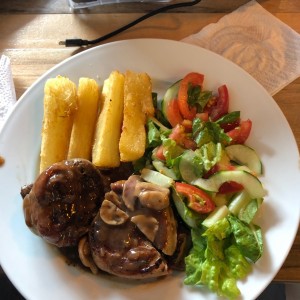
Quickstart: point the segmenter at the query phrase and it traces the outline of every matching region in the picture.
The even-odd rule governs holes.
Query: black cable
[[[73,39],[66,39],[65,41],[61,41],[60,40],[59,45],[65,45],[66,47],[79,46],[84,46],[93,45],[99,43],[112,37],[126,30],[147,19],[157,14],[173,9],[183,7],[193,6],[202,1],[200,0],[192,0],[194,1],[176,3],[164,6],[149,12],[137,19],[105,35],[93,40]]]

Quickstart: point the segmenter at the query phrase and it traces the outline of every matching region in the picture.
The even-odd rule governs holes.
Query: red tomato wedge
[[[174,100],[172,100],[168,103],[167,110],[168,120],[172,127],[174,127],[178,124],[181,124],[183,120],[182,116],[181,115],[179,109],[178,102],[175,98]]]
[[[177,192],[187,198],[188,203],[188,207],[195,211],[196,212],[202,214],[208,213],[214,210],[215,209],[215,205],[213,201],[209,195],[202,190],[192,185],[180,182],[176,182],[175,184],[175,188]]]
[[[229,105],[229,95],[228,90],[226,85],[223,85],[218,88],[218,94],[219,94],[215,104],[209,108],[209,114],[210,118],[212,121],[216,121],[217,120],[223,116],[228,113]]]
[[[204,122],[206,122],[210,119],[209,118],[208,112],[203,112],[201,113],[197,113],[196,116],[197,117]]]
[[[222,194],[235,193],[240,191],[244,189],[243,185],[240,184],[236,182],[232,181],[229,181],[222,184],[219,189],[219,193]]]
[[[231,144],[242,144],[246,141],[250,134],[252,126],[252,121],[248,119],[249,120],[243,121],[241,121],[239,126],[227,132],[227,135],[232,138]]]
[[[195,116],[197,112],[196,107],[191,107],[188,102],[188,96],[189,88],[198,86],[202,87],[204,79],[204,75],[195,72],[191,72],[186,75],[181,81],[178,93],[178,103],[180,112],[184,119],[192,120]]]
[[[163,146],[161,145],[159,146],[158,147],[155,154],[156,158],[160,160],[165,161],[166,159],[163,152]]]
[[[186,149],[190,149],[194,150],[197,148],[197,144],[196,143],[193,139],[188,136],[183,125],[178,124],[173,128],[171,133],[169,136],[169,138],[173,140],[179,145]]]

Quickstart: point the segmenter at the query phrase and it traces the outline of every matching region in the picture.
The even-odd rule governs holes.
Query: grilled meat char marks
[[[120,277],[135,278],[141,279],[166,275],[170,272],[166,260],[159,250],[168,255],[172,255],[176,249],[177,237],[177,225],[173,215],[172,210],[169,204],[169,190],[144,182],[138,175],[131,175],[127,181],[119,181],[111,185],[112,191],[106,193],[105,198],[99,211],[93,223],[89,234],[90,246],[93,259],[99,269]],[[147,204],[146,197],[146,192],[157,196],[148,201],[154,202],[159,201],[159,207],[151,207],[151,204]],[[141,194],[142,202],[139,198]],[[160,199],[164,199],[164,204]]]
[[[42,172],[32,186],[31,190],[24,195],[23,207],[26,224],[33,232],[42,237],[46,241],[59,247],[64,247],[77,245],[81,237],[88,232],[90,224],[95,216],[101,204],[104,193],[104,187],[100,172],[87,160],[75,159],[54,164],[46,170]]]

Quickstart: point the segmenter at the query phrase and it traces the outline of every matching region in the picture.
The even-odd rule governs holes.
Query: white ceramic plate
[[[154,90],[162,94],[166,87],[190,71],[197,71],[205,74],[205,88],[216,90],[221,84],[227,83],[231,98],[230,109],[241,110],[243,118],[250,118],[253,122],[253,132],[247,143],[256,149],[263,161],[265,172],[262,181],[269,192],[257,221],[264,231],[265,250],[263,256],[255,266],[250,276],[239,285],[244,299],[255,299],[271,281],[282,265],[294,240],[299,221],[299,156],[296,144],[290,128],[285,118],[275,102],[253,78],[234,64],[215,54],[195,46],[173,41],[150,39],[140,39],[113,43],[93,48],[77,55],[61,63],[42,76],[22,97],[9,117],[1,133],[0,140],[0,155],[5,158],[5,164],[0,169],[0,234],[1,238],[0,257],[2,267],[15,286],[29,300],[66,299],[79,300],[92,299],[119,300],[157,299],[161,297],[174,300],[217,299],[216,295],[199,289],[186,287],[182,283],[183,275],[176,274],[165,279],[144,284],[138,283],[128,283],[124,280],[104,276],[96,277],[77,268],[66,265],[63,258],[55,250],[29,231],[24,222],[20,192],[21,186],[32,182],[35,178],[40,145],[40,137],[42,117],[43,87],[47,78],[63,74],[78,83],[79,77],[91,77],[102,83],[112,70],[124,71],[128,69],[147,72],[153,78]]]

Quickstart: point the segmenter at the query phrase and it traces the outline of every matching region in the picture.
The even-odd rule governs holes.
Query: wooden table
[[[40,76],[51,67],[82,50],[77,48],[67,48],[58,44],[61,39],[79,37],[85,39],[93,39],[105,34],[139,17],[144,13],[163,4],[144,3],[108,5],[88,10],[81,10],[77,12],[72,12],[65,1],[57,0],[46,1],[40,0],[0,0],[0,53],[7,55],[11,59],[13,76],[18,99],[27,88]],[[140,38],[161,38],[179,40],[189,35],[197,32],[207,25],[218,21],[221,17],[247,2],[246,0],[204,0],[194,7],[177,9],[169,12],[157,15],[116,36],[105,42],[127,39]],[[299,149],[300,143],[300,77],[277,93],[274,97],[287,119],[294,133]],[[259,2],[264,8],[295,30],[300,34],[300,2],[296,0],[260,0]],[[274,280],[288,282],[300,282],[300,231],[284,264]]]

